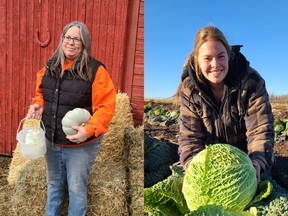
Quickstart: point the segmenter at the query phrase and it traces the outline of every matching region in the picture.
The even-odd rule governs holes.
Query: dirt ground
[[[174,124],[169,126],[153,125],[145,123],[145,132],[151,136],[163,141],[177,145],[178,124]],[[275,138],[274,150],[277,163],[281,165],[279,166],[284,173],[288,173],[288,137],[279,136]],[[272,103],[271,102],[274,119],[288,119],[288,104]],[[148,100],[150,101],[145,101],[145,104],[151,104],[151,107],[155,108],[156,107],[162,107],[168,110],[174,110],[178,108],[172,103],[168,101]]]

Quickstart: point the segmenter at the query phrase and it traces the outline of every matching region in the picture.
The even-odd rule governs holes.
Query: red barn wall
[[[144,93],[144,83],[143,30],[144,2],[140,0],[73,0],[69,1],[53,0],[36,0],[32,1],[24,0],[14,0],[12,1],[0,0],[0,11],[1,17],[0,22],[1,26],[0,31],[0,92],[1,96],[0,105],[0,154],[11,155],[13,150],[16,146],[16,136],[18,124],[25,116],[33,96],[36,82],[36,73],[43,67],[58,45],[62,30],[65,25],[70,22],[76,20],[84,22],[87,26],[90,32],[92,41],[92,55],[99,60],[104,63],[113,80],[117,91],[125,92],[129,95],[133,109],[135,125],[142,124]]]
[[[131,99],[131,104],[133,109],[135,125],[139,125],[143,124],[144,102],[144,0],[140,0],[140,4],[134,4],[134,6],[130,8],[129,14],[133,17],[138,17],[138,19],[131,19],[128,23],[128,34],[126,54],[126,60],[125,71],[129,71],[133,70],[133,73],[124,74],[123,85],[123,89],[127,92]],[[133,76],[129,75],[133,74]],[[130,63],[133,62],[133,64]]]

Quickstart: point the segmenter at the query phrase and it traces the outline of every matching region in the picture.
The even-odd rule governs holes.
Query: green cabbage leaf
[[[278,119],[277,118],[274,122],[274,130],[276,135],[280,135],[285,129],[285,125],[286,126],[284,122],[282,120]]]
[[[225,209],[231,211],[243,211],[252,199],[257,191],[257,186],[256,171],[252,164],[251,160],[246,153],[231,145],[225,144],[214,144],[208,146],[194,157],[189,166],[184,177],[183,188],[182,190],[188,206],[191,211],[196,211],[199,207],[212,205],[221,206]]]
[[[166,179],[156,184],[149,188],[144,188],[144,212],[148,213],[148,215],[154,215],[161,216],[159,215],[172,216],[183,215],[189,212],[186,202],[182,193],[182,188],[184,175],[184,171],[182,167],[178,166],[169,166],[172,171],[172,175]]]
[[[213,205],[209,205],[205,206],[202,206],[197,209],[197,210],[190,212],[184,215],[187,216],[254,216],[253,214],[247,211],[236,212],[234,211],[229,211],[225,209],[221,206]]]

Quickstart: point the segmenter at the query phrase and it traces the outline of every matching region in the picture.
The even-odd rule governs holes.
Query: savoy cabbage
[[[256,171],[252,164],[252,162],[248,155],[239,149],[231,145],[225,144],[214,144],[208,146],[193,158],[185,175],[183,185],[183,193],[190,211],[197,210],[200,206],[214,205],[218,205],[223,207],[228,210],[237,211],[242,211],[252,199],[256,193],[257,187]]]

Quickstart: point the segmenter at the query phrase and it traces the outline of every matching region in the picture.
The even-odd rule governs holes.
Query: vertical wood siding
[[[135,2],[130,5],[129,13],[130,15],[128,22],[128,31],[127,38],[126,54],[125,58],[126,60],[125,71],[129,71],[133,70],[133,76],[129,76],[130,73],[124,74],[123,85],[122,89],[123,89],[127,92],[131,99],[131,103],[133,110],[135,122],[135,125],[140,125],[143,123],[144,103],[144,0],[139,1],[135,1],[131,0],[130,3]],[[131,17],[136,17],[139,19],[134,19]],[[130,88],[131,85],[134,88]],[[130,63],[133,62],[133,64]]]
[[[34,94],[36,79],[36,73],[42,68],[58,46],[59,41],[63,27],[68,23],[75,20],[84,22],[87,26],[90,32],[92,40],[92,55],[105,64],[107,69],[111,76],[116,87],[117,91],[127,92],[131,99],[131,104],[138,104],[133,108],[135,112],[135,120],[136,124],[142,124],[143,108],[139,105],[144,99],[143,91],[144,85],[143,70],[143,25],[140,17],[144,15],[139,8],[143,8],[144,2],[140,0],[73,0],[69,1],[57,0],[13,0],[9,1],[5,0],[0,0],[0,22],[1,26],[0,31],[0,92],[1,96],[0,105],[0,154],[4,154],[11,155],[16,145],[16,134],[19,121],[26,116],[30,103]],[[132,38],[129,35],[132,31],[137,36]],[[126,50],[133,47],[132,43],[134,44],[134,50]],[[131,81],[126,85],[126,79]],[[129,59],[125,58],[129,54]]]
[[[137,105],[134,110],[135,119],[135,123],[139,125],[143,124],[144,106],[144,0],[140,0],[140,7],[138,25],[137,37],[136,46],[136,58],[134,67],[133,80],[133,88],[132,93],[133,95],[132,100],[132,104],[137,104]]]

